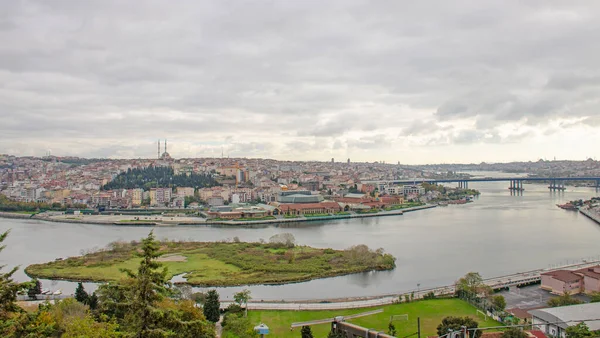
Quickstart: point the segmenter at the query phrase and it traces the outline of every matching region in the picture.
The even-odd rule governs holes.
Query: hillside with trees
[[[115,177],[115,179],[103,186],[103,190],[122,189],[130,189],[139,188],[147,190],[151,188],[160,187],[191,187],[198,188],[211,187],[221,185],[209,174],[201,174],[191,173],[190,175],[182,174],[176,175],[172,167],[155,167],[151,166],[142,169],[134,168],[122,173]]]

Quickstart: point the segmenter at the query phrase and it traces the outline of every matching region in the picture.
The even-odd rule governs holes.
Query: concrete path
[[[215,322],[215,328],[216,338],[220,338],[222,334],[222,329],[223,329],[221,324],[223,320],[224,316],[222,315],[221,315],[219,320],[216,324]]]

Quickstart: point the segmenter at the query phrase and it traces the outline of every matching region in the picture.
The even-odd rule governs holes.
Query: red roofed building
[[[552,271],[541,274],[541,288],[545,290],[549,291],[554,294],[562,295],[566,293],[572,294],[576,294],[581,291],[582,283],[583,278],[579,275],[571,271],[567,270],[555,270],[557,271]]]
[[[308,203],[286,204],[280,204],[279,208],[283,214],[297,215],[312,214],[319,214],[334,213],[339,212],[342,210],[340,206],[337,202],[323,202],[319,203]]]
[[[549,291],[555,294],[562,295],[567,292],[572,295],[582,292],[589,293],[596,292],[600,292],[600,265],[598,266],[588,267],[581,269],[572,271],[568,270],[559,270],[548,272],[541,274],[541,288]]]

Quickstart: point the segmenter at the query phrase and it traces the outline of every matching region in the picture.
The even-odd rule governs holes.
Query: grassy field
[[[421,317],[421,337],[436,335],[436,328],[445,316],[470,316],[478,322],[480,327],[499,325],[496,321],[490,320],[484,321],[482,317],[476,317],[476,309],[469,304],[459,299],[434,299],[436,300],[419,301],[411,303],[398,304],[366,309],[339,310],[329,311],[249,311],[248,315],[253,323],[264,323],[269,327],[271,332],[270,336],[281,338],[292,337],[296,338],[300,337],[300,327],[290,332],[290,323],[295,322],[300,322],[318,319],[331,318],[336,316],[354,314],[376,309],[383,308],[385,312],[355,319],[348,321],[358,325],[387,332],[390,315],[408,314],[408,321],[404,320],[393,321],[399,338],[417,332],[417,317]],[[329,324],[311,326],[314,337],[326,337],[330,328]]]
[[[319,249],[303,246],[287,247],[275,244],[247,243],[161,242],[162,263],[167,267],[169,276],[187,273],[187,282],[193,285],[208,286],[227,286],[257,284],[279,284],[374,270],[389,270],[395,267],[394,257],[387,254],[379,254],[363,246],[354,247],[347,250]],[[63,279],[79,281],[109,281],[118,280],[126,275],[120,269],[135,270],[141,261],[137,254],[140,244],[122,243],[112,243],[110,249],[100,251],[77,257],[72,257],[62,260],[28,266],[24,271],[31,277],[54,279]]]

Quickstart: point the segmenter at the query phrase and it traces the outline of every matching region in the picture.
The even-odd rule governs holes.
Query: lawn
[[[379,254],[364,247],[345,250],[319,249],[303,246],[287,247],[280,244],[204,242],[161,242],[162,264],[168,268],[169,279],[175,275],[185,273],[189,284],[203,286],[227,286],[257,284],[280,284],[375,270],[389,270],[395,267],[394,258],[388,254]],[[115,281],[125,276],[121,269],[136,269],[140,261],[136,254],[140,248],[139,244],[123,243],[112,243],[111,249],[103,250],[82,256],[40,264],[29,265],[24,271],[31,277],[54,279],[63,279],[79,281]]]
[[[408,320],[399,320],[393,321],[397,331],[397,337],[404,337],[417,332],[417,317],[421,317],[421,337],[437,335],[436,328],[443,318],[447,316],[469,316],[478,321],[480,327],[499,325],[494,321],[489,319],[485,322],[482,317],[476,317],[476,308],[459,299],[436,299],[434,300],[426,300],[409,303],[389,305],[375,308],[325,311],[249,311],[248,315],[253,323],[265,323],[270,329],[270,336],[281,338],[292,337],[296,338],[300,337],[300,327],[290,331],[290,323],[295,322],[300,322],[318,319],[330,318],[341,315],[346,315],[364,312],[375,309],[384,308],[384,313],[353,319],[348,321],[361,326],[387,332],[390,315],[408,314]],[[311,326],[314,337],[326,337],[330,328],[329,324]]]

